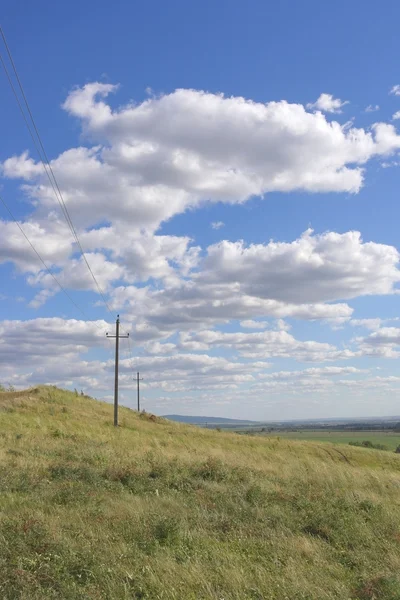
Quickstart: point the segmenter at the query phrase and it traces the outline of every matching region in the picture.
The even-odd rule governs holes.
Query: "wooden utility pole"
[[[137,409],[139,413],[140,411],[140,381],[141,381],[144,379],[139,377],[139,372],[137,372]]]
[[[117,427],[118,425],[118,380],[119,358],[119,338],[129,338],[129,333],[125,335],[119,335],[119,328],[120,324],[119,315],[117,315],[116,324],[116,334],[112,335],[108,333],[105,335],[109,338],[115,338],[116,342],[115,353],[115,376],[114,399],[114,426]]]

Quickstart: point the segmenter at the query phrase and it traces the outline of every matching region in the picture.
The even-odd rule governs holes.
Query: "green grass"
[[[278,432],[270,434],[262,434],[265,435],[279,437],[283,439],[316,441],[319,442],[327,442],[335,444],[348,444],[351,442],[361,442],[365,440],[369,440],[375,444],[380,444],[385,446],[390,450],[394,451],[400,444],[400,434],[392,432],[374,431],[359,431],[355,432],[341,431],[327,432],[329,431],[309,431],[295,432]]]
[[[112,427],[112,406],[50,387],[28,392],[0,394],[0,598],[4,600],[80,599],[255,600],[400,600],[400,455],[347,446],[262,437],[249,437],[181,425],[122,409],[120,429]]]

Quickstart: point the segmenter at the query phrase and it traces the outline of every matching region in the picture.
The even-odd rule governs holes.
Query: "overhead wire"
[[[4,199],[2,195],[0,195],[0,201],[3,205],[14,222],[17,226],[34,253],[45,269],[48,273],[53,279],[62,291],[71,302],[81,313],[85,318],[90,321],[89,317],[85,312],[75,301],[67,291],[58,279],[50,269],[37,250],[31,241],[23,228],[17,219]],[[93,321],[99,329],[104,329],[98,325],[96,321]]]
[[[68,299],[83,316],[86,320],[94,324],[104,335],[105,329],[99,325],[97,321],[91,320],[83,309],[71,296],[51,270],[31,241],[23,228],[6,202],[1,194],[0,197],[0,201],[16,225],[38,259],[45,269]],[[107,336],[106,338],[111,345],[111,351],[113,351],[111,339]]]
[[[0,25],[0,33],[21,94],[34,131],[36,135],[36,139],[30,126],[21,102],[12,80],[5,62],[0,53],[0,59],[9,83],[18,104],[19,108],[34,144],[47,177],[53,190],[55,196],[60,206],[65,219],[88,269],[90,274],[103,301],[105,306],[112,317],[115,319],[115,315],[111,309],[88,261],[67,208],[64,199],[45,149],[39,132],[20,79],[19,75],[3,30]]]
[[[20,78],[2,27],[0,25],[0,33],[25,106],[30,119],[31,125],[30,124],[4,59],[0,52],[0,60],[6,75],[8,81],[24,121],[39,157],[40,161],[72,235],[79,249],[81,255],[83,259],[107,310],[114,320],[116,318],[108,303],[103,291],[90,265],[81,243],[65,202],[60,188],[47,154],[32,112]],[[85,312],[76,303],[71,297],[48,267],[34,247],[20,225],[3,199],[0,199],[46,270],[57,283],[64,293],[85,317],[88,318]],[[110,345],[111,341],[108,337]],[[130,354],[132,359],[131,349]]]
[[[130,359],[130,365],[132,373],[133,377],[134,376],[134,372],[133,359],[132,350],[130,341],[130,337],[127,337],[128,347]]]

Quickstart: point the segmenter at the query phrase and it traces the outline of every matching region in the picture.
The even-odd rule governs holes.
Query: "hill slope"
[[[170,420],[183,423],[194,424],[238,424],[256,424],[256,421],[243,420],[218,417],[193,416],[179,415],[164,415],[163,417]]]
[[[335,599],[345,600],[400,599],[400,457],[391,453],[322,444],[242,437],[233,434],[196,428],[121,409],[121,428],[112,428],[112,406],[52,388],[41,388],[25,393],[0,395],[0,597],[5,600],[80,599],[121,599],[310,600]]]

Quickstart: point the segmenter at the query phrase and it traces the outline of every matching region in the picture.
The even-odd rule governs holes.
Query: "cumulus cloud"
[[[269,331],[246,333],[239,332],[235,333],[227,333],[214,330],[207,330],[189,334],[181,334],[180,347],[206,351],[213,347],[222,347],[235,350],[243,357],[255,359],[259,358],[282,357],[286,358],[290,357],[296,360],[308,362],[320,362],[330,360],[348,359],[354,355],[350,350],[338,350],[334,345],[312,341],[299,341],[286,331]]]
[[[85,250],[90,256],[106,291],[117,283],[131,284],[160,279],[167,287],[175,287],[195,269],[199,269],[201,252],[188,237],[156,235],[157,227],[173,216],[206,202],[242,203],[254,195],[298,189],[309,191],[357,191],[363,183],[363,166],[373,156],[390,154],[400,147],[400,138],[392,124],[377,123],[368,131],[343,126],[336,122],[328,122],[320,112],[309,114],[302,105],[282,102],[257,103],[250,100],[193,90],[177,90],[173,93],[151,97],[139,104],[132,103],[114,110],[105,99],[119,87],[95,82],[71,91],[64,104],[64,110],[81,121],[83,132],[94,146],[68,149],[52,161],[52,167]],[[34,212],[22,225],[44,258],[56,271],[67,286],[77,289],[91,289],[90,276],[85,277],[68,229],[55,216],[55,198],[40,165],[24,153],[4,161],[1,171],[5,177],[25,180],[23,188],[34,205]],[[374,292],[372,266],[367,277],[350,287],[343,281],[343,296],[340,288],[334,291],[321,275],[324,269],[331,274],[337,260],[324,262],[323,252],[309,252],[310,264],[306,267],[307,259],[295,258],[295,245],[305,246],[307,241],[292,242],[292,258],[299,261],[298,273],[319,276],[319,286],[299,286],[295,295],[288,284],[287,293],[276,279],[287,277],[288,271],[274,275],[272,284],[250,282],[251,274],[244,277],[239,290],[232,284],[234,296],[243,295],[275,301],[265,313],[278,317],[314,313],[315,317],[340,318],[350,316],[345,306],[290,308],[275,304],[282,302],[315,304],[339,297],[347,298],[360,293],[386,293],[381,274]],[[0,261],[13,261],[21,271],[33,272],[30,283],[52,290],[55,284],[41,270],[29,247],[24,248],[15,225],[4,221],[0,226]],[[204,272],[199,271],[197,283],[182,284],[181,292],[185,294],[213,275],[209,266],[222,254],[237,253],[240,264],[255,252],[254,266],[265,270],[264,261],[277,265],[285,256],[267,259],[266,254],[274,252],[274,243],[246,248],[244,243],[225,242],[209,249]],[[388,247],[359,243],[365,256],[375,250],[389,253]],[[348,246],[350,251],[358,252],[356,241],[351,249],[350,234],[337,240],[336,248]],[[312,296],[311,290],[316,289],[313,299],[302,300],[298,297],[302,287],[304,296]],[[215,303],[224,292],[214,289],[211,295]],[[338,233],[320,238],[328,245]],[[354,274],[363,261],[353,258]],[[40,304],[47,296],[39,293],[35,303]],[[263,315],[261,307],[247,316]],[[332,99],[332,106],[338,108],[338,100]],[[324,263],[320,268],[314,262],[319,259]],[[225,280],[225,291],[231,293],[229,286]],[[276,250],[285,254],[283,245]],[[236,272],[242,282],[239,267]],[[234,317],[242,317],[237,310]]]
[[[260,380],[251,385],[252,392],[260,395],[264,393],[292,395],[300,397],[305,394],[318,394],[318,399],[329,398],[334,401],[350,391],[353,397],[360,393],[364,403],[366,399],[365,394],[368,390],[387,393],[391,391],[398,394],[400,381],[400,377],[389,376],[385,377],[371,376],[368,371],[351,367],[323,367],[292,371],[281,371],[270,374],[264,374]]]
[[[195,354],[190,353],[178,353],[171,356],[154,356],[140,357],[139,365],[148,389],[161,389],[167,391],[179,392],[185,390],[210,389],[235,389],[241,384],[254,382],[256,373],[269,367],[269,363],[257,361],[252,363],[235,361],[222,357],[215,357],[204,354]],[[125,377],[131,378],[130,371],[130,363],[127,359],[121,362],[121,368],[122,382]]]
[[[393,120],[397,120],[400,119],[400,111],[398,111],[394,113],[392,117]]]
[[[400,328],[392,327],[383,327],[375,331],[366,337],[362,338],[357,338],[354,340],[358,343],[361,354],[372,356],[380,356],[388,358],[398,358],[400,354],[399,348],[400,344]]]
[[[240,321],[240,326],[245,329],[251,329],[262,330],[271,327],[271,325],[269,322],[257,320],[247,319]],[[275,323],[275,328],[279,330],[288,331],[291,329],[291,325],[287,323],[284,319],[277,319]]]
[[[400,85],[397,84],[392,87],[389,93],[393,95],[400,96]]]
[[[311,377],[325,377],[351,375],[364,373],[367,371],[350,366],[343,367],[333,366],[328,366],[324,367],[316,367],[295,371],[281,371],[270,374],[263,375],[263,379],[289,379],[308,376]]]
[[[321,111],[331,113],[342,113],[342,107],[349,103],[349,101],[343,101],[337,98],[334,98],[332,94],[322,93],[316,101],[317,102],[307,104],[307,108],[312,109],[314,108]]]
[[[223,241],[209,247],[203,268],[197,279],[203,283],[235,284],[246,294],[260,298],[298,304],[335,301],[341,299],[348,299],[364,295],[394,294],[396,284],[400,280],[399,259],[399,252],[392,246],[363,241],[359,232],[350,232],[343,234],[330,232],[315,236],[312,230],[308,230],[299,239],[288,243],[271,241],[267,244],[254,244],[247,246],[243,241],[235,242]]]
[[[129,221],[134,227],[156,229],[160,223],[205,201],[243,202],[255,195],[262,195],[270,191],[287,191],[299,189],[314,192],[340,191],[357,192],[363,183],[363,165],[374,156],[395,151],[400,147],[400,138],[394,130],[386,129],[379,122],[371,132],[327,121],[322,112],[308,113],[304,106],[283,101],[261,104],[239,97],[231,97],[194,90],[181,89],[169,94],[150,98],[140,104],[130,104],[113,111],[103,99],[117,88],[109,84],[93,83],[72,91],[63,106],[69,114],[80,119],[85,135],[99,145],[69,149],[51,162],[74,221],[85,225],[103,221]],[[54,207],[52,191],[39,168],[26,154],[6,160],[3,166],[4,176],[26,179],[26,192],[42,207]],[[326,110],[339,110],[343,102],[322,94]]]
[[[215,221],[211,223],[211,228],[217,230],[223,228],[225,224],[221,221]]]
[[[112,305],[115,310],[123,310],[126,317],[136,320],[135,335],[138,339],[148,341],[161,338],[176,331],[188,331],[213,326],[219,323],[226,323],[232,320],[245,320],[251,317],[255,318],[269,316],[279,319],[289,317],[308,320],[323,319],[333,319],[339,316],[350,318],[353,309],[345,303],[326,304],[322,303],[310,304],[294,304],[251,296],[241,291],[240,285],[234,283],[201,285],[192,281],[186,281],[177,286],[169,289],[153,290],[148,287],[139,289],[129,286],[118,288],[112,292]]]
[[[360,327],[368,329],[374,331],[374,330],[378,330],[381,326],[383,322],[381,318],[371,318],[367,319],[350,319],[349,324],[355,327]]]
[[[108,389],[112,384],[114,369],[114,358],[85,360],[82,356],[95,347],[101,352],[109,346],[105,334],[111,327],[103,321],[86,322],[71,319],[51,318],[41,318],[25,321],[0,321],[0,360],[2,367],[1,377],[20,386],[42,383],[63,385],[73,387],[80,385],[99,391]],[[169,391],[179,391],[191,389],[234,389],[243,383],[255,381],[255,375],[270,367],[266,361],[240,362],[221,357],[213,357],[205,354],[177,351],[175,345],[170,343],[147,345],[148,354],[134,357],[135,365],[145,377],[144,385],[149,389],[163,389]],[[120,366],[120,389],[132,389],[132,358],[124,358],[124,348],[122,344]]]
[[[66,226],[58,222],[53,222],[49,221],[46,225],[32,221],[20,222],[20,223],[26,235],[49,267],[63,262],[67,260],[73,250],[73,245],[70,237],[67,233]],[[12,262],[21,272],[27,272],[36,273],[43,269],[43,265],[33,251],[30,245],[22,236],[21,232],[18,227],[14,222],[4,221],[0,219],[0,263]]]
[[[351,232],[344,234],[328,233],[316,235],[309,231],[299,239],[286,243],[274,242],[247,246],[242,242],[232,242],[224,241],[209,247],[204,260],[200,261],[191,277],[168,288],[161,289],[143,288],[139,290],[132,286],[122,286],[112,292],[115,310],[123,310],[148,324],[146,335],[163,336],[169,331],[196,329],[235,319],[243,321],[245,326],[255,328],[256,318],[274,317],[280,320],[289,317],[304,319],[326,319],[335,324],[344,324],[352,315],[352,307],[337,301],[367,295],[393,294],[400,277],[398,266],[399,255],[395,247],[363,241],[359,233]]]
[[[109,327],[105,321],[86,321],[71,319],[67,320],[57,317],[52,318],[39,318],[25,321],[19,320],[0,321],[0,362],[2,366],[23,367],[41,364],[46,360],[46,365],[51,362],[58,364],[64,360],[72,360],[93,347],[104,347],[106,343],[105,333]]]
[[[272,191],[357,192],[363,184],[367,162],[374,157],[390,156],[400,148],[400,138],[393,124],[375,123],[368,131],[327,119],[321,111],[336,113],[347,103],[323,93],[309,112],[304,106],[283,101],[263,103],[195,90],[179,90],[113,109],[106,96],[117,92],[117,86],[95,82],[70,92],[63,108],[81,123],[85,146],[67,149],[51,163],[89,262],[112,307],[128,320],[149,391],[158,387],[170,392],[187,390],[234,390],[243,385],[254,385],[267,368],[269,357],[314,362],[341,360],[364,354],[383,356],[397,353],[396,341],[385,333],[382,322],[368,328],[380,337],[357,338],[354,352],[327,343],[297,339],[284,319],[327,320],[333,324],[349,322],[353,311],[346,301],[364,295],[392,294],[397,290],[399,253],[393,246],[363,241],[359,232],[315,234],[310,230],[293,241],[252,244],[226,240],[201,249],[189,236],[161,235],[160,226],[174,216],[207,203],[241,203]],[[58,319],[38,319],[0,323],[0,358],[5,372],[16,375],[15,366],[22,381],[75,382],[100,390],[112,377],[112,360],[81,360],[91,347],[103,353],[105,324]],[[40,165],[25,152],[2,162],[1,176],[20,180],[32,211],[20,223],[64,288],[89,292],[96,289],[68,229],[57,214],[58,206]],[[38,262],[13,222],[0,221],[0,263],[11,262],[37,292],[29,306],[38,308],[58,290],[54,281]],[[353,376],[351,371],[307,371],[289,380],[311,381],[321,389],[333,378]],[[121,360],[121,386],[131,386],[130,361]],[[244,332],[221,332],[212,328],[238,320]],[[236,356],[236,360],[208,355],[208,351]],[[270,385],[284,379],[267,377],[263,383]],[[218,231],[224,223],[215,220],[210,226]]]

